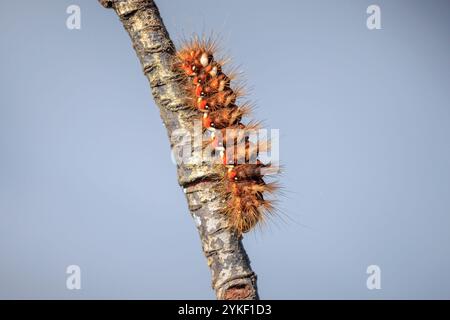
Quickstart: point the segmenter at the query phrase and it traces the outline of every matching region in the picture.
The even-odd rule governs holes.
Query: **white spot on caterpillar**
[[[183,192],[186,194],[187,193],[187,189],[185,188],[183,188]]]
[[[217,74],[217,68],[215,65],[210,72],[209,72],[212,77],[216,76]]]
[[[206,53],[203,53],[200,59],[200,62],[204,68],[205,67],[208,65],[209,61],[208,57]]]
[[[218,92],[219,91],[223,91],[225,87],[225,81],[224,80],[220,81]]]

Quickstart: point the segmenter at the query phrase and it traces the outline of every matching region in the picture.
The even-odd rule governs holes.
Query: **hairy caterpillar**
[[[279,188],[275,182],[266,183],[263,177],[268,173],[278,172],[278,168],[271,165],[262,163],[258,158],[259,153],[269,151],[269,146],[256,145],[243,133],[260,128],[259,123],[242,124],[242,118],[250,114],[251,108],[249,103],[238,104],[239,99],[243,96],[243,89],[232,85],[232,81],[236,79],[236,73],[225,74],[223,70],[225,60],[216,60],[217,47],[214,41],[194,37],[193,41],[185,42],[177,53],[177,57],[174,67],[184,76],[187,104],[195,110],[202,122],[203,129],[211,132],[210,139],[205,143],[220,153],[220,163],[213,167],[222,178],[220,185],[220,193],[226,203],[224,214],[229,218],[229,226],[241,234],[248,231],[264,219],[267,214],[271,214],[274,210],[273,200],[267,199],[266,194],[273,194]]]

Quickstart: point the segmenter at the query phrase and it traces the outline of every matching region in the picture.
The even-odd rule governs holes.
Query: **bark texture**
[[[212,274],[212,286],[215,291],[217,299],[258,299],[258,295],[256,283],[256,274],[252,271],[248,257],[244,249],[240,238],[235,232],[228,228],[227,218],[221,213],[224,203],[215,190],[215,186],[218,182],[215,175],[207,164],[195,160],[195,164],[181,164],[177,166],[178,181],[185,193],[190,211],[199,232],[203,250]],[[193,119],[197,114],[184,104],[184,94],[181,77],[171,69],[175,53],[175,48],[164,25],[159,13],[158,9],[153,0],[98,0],[104,7],[114,9],[130,37],[134,48],[140,61],[145,75],[149,81],[153,96],[170,139],[174,130],[183,129],[188,131],[194,138]],[[200,152],[193,155],[200,158]],[[170,141],[172,147],[176,141]]]

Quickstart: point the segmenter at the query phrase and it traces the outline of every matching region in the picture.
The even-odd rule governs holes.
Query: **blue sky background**
[[[450,7],[448,1],[316,1],[253,1],[159,0],[160,11],[173,38],[211,31],[222,35],[222,45],[244,72],[258,107],[254,117],[265,120],[267,127],[281,129],[280,158],[286,169],[282,181],[287,193],[280,203],[284,214],[261,232],[249,233],[243,241],[259,278],[260,296],[269,299],[309,299],[450,298],[450,139]],[[166,133],[130,41],[116,15],[93,1],[41,1],[3,1],[0,13],[0,223],[0,298],[88,298],[191,299],[214,298],[209,271],[201,250],[199,237],[176,179],[176,167],[172,164]],[[78,264],[82,271],[82,290],[66,290],[66,266]],[[381,7],[382,30],[366,29],[366,8],[373,3]],[[66,9],[71,3],[81,6],[81,30],[66,29]],[[366,268],[373,263],[381,267],[381,290],[366,289]]]

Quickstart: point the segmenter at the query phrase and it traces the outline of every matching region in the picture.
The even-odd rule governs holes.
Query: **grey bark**
[[[258,299],[258,295],[256,283],[256,275],[250,267],[250,262],[242,244],[240,236],[229,228],[226,216],[221,213],[224,204],[215,187],[218,182],[214,173],[208,165],[200,162],[193,164],[177,164],[178,181],[184,190],[190,211],[196,223],[203,249],[212,275],[212,286],[215,291],[217,299]],[[148,78],[154,99],[158,107],[172,147],[176,141],[170,141],[174,130],[181,129],[188,130],[194,137],[193,123],[196,113],[185,104],[182,78],[173,70],[172,65],[175,53],[175,47],[163,23],[156,5],[153,0],[98,0],[104,7],[114,9],[120,20],[131,38],[133,46],[141,63],[144,74]]]

